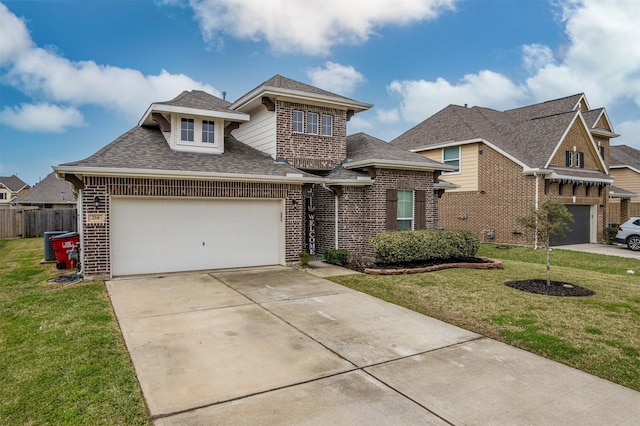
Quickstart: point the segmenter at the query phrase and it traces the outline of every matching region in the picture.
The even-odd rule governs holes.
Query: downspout
[[[535,200],[536,222],[536,229],[534,235],[534,249],[538,249],[538,243],[537,214],[539,203],[539,183],[538,174],[534,172],[535,182]]]
[[[336,250],[339,248],[338,239],[338,222],[339,216],[338,212],[339,204],[337,191],[335,191],[329,187],[324,183],[322,183],[322,187],[334,194],[334,224],[335,222],[334,231],[334,247]]]

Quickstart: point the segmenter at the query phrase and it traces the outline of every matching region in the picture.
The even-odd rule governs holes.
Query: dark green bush
[[[310,259],[310,255],[304,251],[299,253],[300,260],[302,268],[303,267],[307,267],[309,263]]]
[[[377,261],[382,263],[397,264],[446,259],[475,257],[480,245],[478,237],[467,231],[447,231],[421,230],[419,231],[400,231],[384,232],[375,236],[371,241]]]
[[[613,245],[615,242],[615,238],[617,234],[618,230],[616,225],[615,227],[611,226],[604,228],[603,233],[603,240],[605,244]]]
[[[345,265],[347,263],[348,253],[347,249],[326,249],[324,252],[324,260],[329,263],[341,266]]]

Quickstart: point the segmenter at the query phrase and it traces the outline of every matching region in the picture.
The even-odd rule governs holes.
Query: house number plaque
[[[87,223],[90,224],[104,224],[105,222],[105,214],[103,213],[88,213],[87,216]]]

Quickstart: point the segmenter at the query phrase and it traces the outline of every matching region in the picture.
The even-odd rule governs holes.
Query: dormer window
[[[194,142],[194,133],[195,129],[194,120],[195,119],[183,118],[181,120],[181,141]]]
[[[212,121],[207,120],[203,120],[202,125],[202,142],[205,143],[215,143],[214,132],[214,122]]]

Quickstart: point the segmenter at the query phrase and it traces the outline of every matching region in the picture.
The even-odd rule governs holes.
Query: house
[[[78,206],[85,278],[282,264],[298,261],[300,252],[318,254],[327,248],[343,248],[359,256],[372,256],[369,238],[387,229],[437,228],[438,175],[452,167],[393,146],[365,134],[347,136],[347,123],[352,116],[373,106],[277,75],[250,91],[232,103],[201,91],[183,92],[171,101],[152,103],[135,127],[84,160],[53,166],[57,175],[72,183],[79,193]]]
[[[509,110],[499,111],[487,108],[450,105],[393,140],[392,144],[455,167],[454,171],[442,173],[442,178],[459,186],[445,192],[439,203],[439,225],[445,228],[471,231],[483,240],[503,243],[526,244],[533,242],[526,234],[518,219],[527,215],[548,198],[561,201],[573,215],[574,221],[566,238],[557,240],[554,244],[588,243],[600,241],[603,228],[608,223],[607,212],[609,188],[614,179],[609,175],[609,139],[616,137],[604,108],[591,109],[584,94],[576,95]]]
[[[622,223],[631,217],[640,216],[640,199],[637,194],[640,194],[640,151],[627,145],[610,146],[610,172],[614,180],[615,186],[612,185],[610,192],[610,209],[609,222],[618,224]]]
[[[0,176],[0,208],[5,208],[10,206],[14,202],[16,198],[25,193],[31,187],[15,175],[11,176]]]
[[[15,205],[28,206],[32,206],[42,208],[76,208],[76,199],[73,191],[74,189],[72,184],[62,179],[57,178],[55,173],[50,173],[41,181],[15,200]]]

